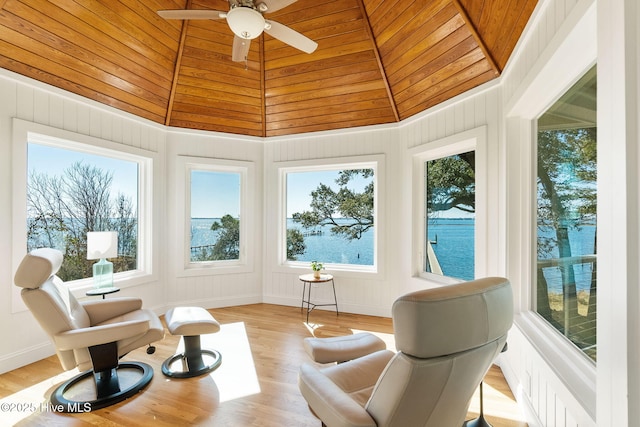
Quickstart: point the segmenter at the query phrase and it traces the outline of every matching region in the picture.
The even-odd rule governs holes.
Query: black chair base
[[[493,427],[488,423],[482,414],[481,416],[472,420],[465,421],[465,422],[462,427]]]
[[[87,412],[109,406],[120,402],[134,395],[147,386],[153,377],[153,370],[150,365],[140,362],[127,362],[118,364],[117,368],[101,372],[95,372],[91,370],[86,371],[70,379],[55,389],[50,399],[50,403],[56,411],[71,413],[78,413]],[[121,389],[117,371],[135,370],[140,378],[125,389]],[[92,376],[96,398],[91,400],[76,400],[83,394],[75,389],[81,389],[81,382],[89,382]]]

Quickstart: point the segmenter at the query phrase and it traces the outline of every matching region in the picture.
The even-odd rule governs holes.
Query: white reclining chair
[[[56,274],[63,261],[63,254],[55,249],[43,248],[34,250],[25,256],[17,270],[14,279],[16,285],[23,288],[21,292],[22,299],[52,340],[62,366],[66,371],[77,367],[84,372],[60,385],[51,395],[51,403],[67,412],[81,412],[97,409],[117,403],[135,394],[149,383],[153,376],[153,370],[148,364],[137,362],[119,363],[119,358],[130,351],[163,338],[164,328],[157,315],[150,311],[142,308],[141,300],[136,298],[116,298],[79,303]],[[117,372],[127,376],[127,387],[121,387]]]
[[[513,320],[513,303],[511,286],[507,279],[494,277],[481,279],[412,293],[402,296],[394,302],[392,312],[397,353],[381,350],[353,360],[324,367],[317,364],[302,364],[299,376],[299,387],[311,410],[328,427],[418,427],[461,427],[467,414],[471,397],[504,345]]]

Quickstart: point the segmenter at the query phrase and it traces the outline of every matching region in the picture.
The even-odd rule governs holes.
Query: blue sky
[[[226,214],[230,214],[234,217],[239,217],[240,213],[240,174],[231,172],[220,172],[197,170],[191,171],[191,218],[220,218]]]
[[[138,176],[138,166],[135,162],[94,155],[40,144],[28,143],[28,169],[30,174],[33,171],[50,175],[61,176],[64,174],[64,170],[69,168],[74,162],[80,162],[98,167],[103,170],[113,172],[113,178],[111,190],[112,197],[116,197],[119,191],[130,197],[135,202],[137,198]]]

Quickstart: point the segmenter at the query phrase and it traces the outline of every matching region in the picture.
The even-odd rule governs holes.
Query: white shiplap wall
[[[179,173],[186,173],[176,165],[177,156],[184,156],[250,162],[254,168],[253,181],[248,183],[249,196],[253,207],[247,220],[252,222],[254,232],[250,239],[254,256],[251,262],[251,270],[228,274],[205,274],[197,276],[184,275],[179,272],[178,261],[184,256],[179,252],[181,246],[175,245],[167,246],[168,258],[167,265],[170,279],[166,283],[166,302],[171,305],[196,305],[208,308],[262,302],[262,260],[261,251],[263,238],[262,223],[263,210],[262,201],[263,151],[264,142],[258,138],[249,138],[205,132],[193,132],[169,131],[167,139],[167,193],[168,197],[167,210],[167,234],[173,243],[185,238],[185,227],[177,220],[178,211],[185,208],[176,203],[176,195],[185,190],[176,187]]]
[[[379,184],[385,186],[384,201],[378,208],[380,215],[387,215],[394,206],[399,206],[399,190],[404,183],[397,177],[401,147],[396,126],[380,126],[371,128],[303,135],[293,137],[271,138],[265,146],[265,183],[264,188],[266,213],[264,222],[265,234],[265,259],[263,297],[265,302],[289,305],[300,305],[302,288],[297,275],[307,273],[308,269],[279,266],[274,243],[278,240],[277,232],[279,221],[279,190],[278,169],[292,162],[307,160],[326,159],[326,164],[359,156],[382,155],[384,159],[385,179]],[[336,271],[327,271],[335,275],[337,299],[341,310],[350,312],[389,316],[391,303],[398,290],[398,281],[389,279],[397,277],[399,261],[395,250],[389,251],[387,247],[395,248],[401,246],[397,231],[398,224],[390,220],[377,230],[382,233],[382,242],[387,242],[377,249],[384,252],[380,275],[343,273]],[[313,290],[313,300],[320,303],[332,301],[333,297],[329,286],[321,286]]]

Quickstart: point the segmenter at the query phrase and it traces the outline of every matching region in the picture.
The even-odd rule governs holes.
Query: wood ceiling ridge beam
[[[165,125],[170,125],[173,107],[180,71],[181,64],[184,50],[189,20],[183,20],[182,25],[180,39],[174,67],[173,77],[167,105],[167,110],[165,118]],[[188,10],[191,6],[191,0],[188,0],[186,6]]]
[[[386,72],[382,62],[380,54],[366,10],[363,0],[358,0],[363,19],[366,32],[373,45],[373,49],[380,73],[382,77],[392,111],[395,118],[396,122],[400,121],[397,105],[396,105]]]
[[[452,0],[453,5],[455,6],[458,12],[468,27],[478,45],[484,54],[487,60],[490,64],[493,69],[496,76],[500,75],[502,71],[494,59],[491,53],[488,49],[484,41],[480,35],[465,9],[462,5],[459,0]]]

